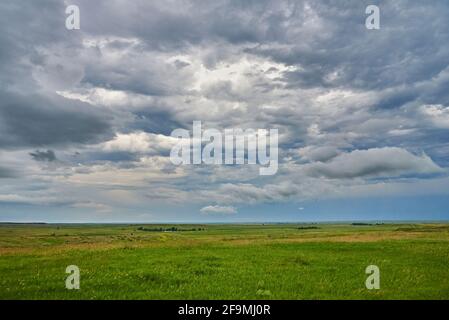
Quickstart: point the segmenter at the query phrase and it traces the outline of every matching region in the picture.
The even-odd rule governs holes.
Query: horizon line
[[[335,224],[342,223],[342,224],[358,222],[365,223],[391,224],[406,223],[414,223],[418,222],[423,223],[449,223],[449,220],[433,219],[417,219],[401,220],[397,219],[387,220],[382,219],[376,220],[358,220],[333,220],[311,221],[250,221],[246,222],[230,221],[204,222],[199,221],[195,222],[182,221],[148,222],[125,221],[113,222],[100,222],[96,221],[86,222],[55,222],[33,221],[0,221],[0,225],[28,225],[26,224],[35,225],[84,225],[88,224],[95,225],[121,225],[125,224],[130,225],[140,225],[144,224],[151,225],[173,225],[177,224],[182,225],[196,225],[200,224],[211,225],[223,224],[232,225],[257,225],[266,224],[270,225],[281,224]]]

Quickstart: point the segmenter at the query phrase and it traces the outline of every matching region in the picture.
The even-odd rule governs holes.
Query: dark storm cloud
[[[52,162],[57,160],[55,153],[53,150],[50,150],[44,151],[37,150],[34,152],[29,153],[29,154],[35,161],[44,162]]]
[[[85,103],[60,97],[45,97],[38,95],[25,95],[8,93],[1,91],[2,100],[0,104],[0,148],[40,147],[45,146],[91,143],[100,141],[111,135],[110,117],[103,111]]]
[[[415,101],[420,95],[415,88],[409,88],[405,89],[394,90],[396,92],[389,93],[383,96],[373,107],[383,109],[390,109],[397,108],[401,107],[407,103]]]
[[[134,52],[151,51],[184,51],[195,45],[211,46],[224,41],[232,45],[252,44],[242,50],[300,68],[296,71],[284,72],[284,80],[290,88],[339,87],[374,90],[401,85],[410,85],[435,76],[445,68],[449,59],[449,49],[439,44],[449,41],[449,33],[445,16],[449,13],[448,6],[439,0],[418,4],[412,1],[400,1],[393,3],[379,2],[381,9],[381,31],[369,31],[364,27],[365,7],[373,2],[363,1],[334,2],[330,1],[299,1],[291,3],[263,1],[251,2],[246,1],[188,2],[181,4],[136,1],[131,3],[103,1],[75,1],[83,13],[83,31],[95,36],[111,36],[134,37],[144,42]],[[173,94],[173,89],[161,81],[161,76],[143,68],[141,70],[124,66],[99,65],[86,66],[84,83],[111,89],[129,91],[156,96]],[[415,97],[412,93],[402,93],[385,101],[384,108],[397,107]],[[127,46],[119,40],[115,40],[109,46]],[[61,36],[54,31],[49,34],[56,38]]]
[[[7,168],[3,167],[0,166],[0,178],[13,178],[17,177],[17,176],[16,172],[12,169]]]
[[[381,30],[368,31],[364,25],[364,8],[372,2],[362,1],[349,1],[345,3],[326,1],[308,2],[312,12],[318,17],[314,21],[307,21],[300,29],[292,26],[300,26],[301,16],[305,14],[300,12],[290,18],[290,24],[284,28],[284,37],[279,40],[285,46],[280,46],[275,43],[266,42],[247,51],[269,57],[280,62],[301,67],[301,71],[285,72],[285,80],[292,86],[304,87],[339,86],[363,89],[380,89],[392,86],[412,84],[435,76],[448,66],[449,50],[440,44],[449,42],[449,30],[447,21],[444,17],[449,13],[449,9],[445,2],[437,1],[418,3],[413,1],[383,2],[379,3],[381,10]],[[330,79],[331,74],[335,77]]]
[[[185,10],[180,5],[176,4],[142,1],[129,2],[119,1],[112,2],[103,0],[94,2],[83,0],[77,0],[72,3],[79,5],[80,9],[83,13],[83,28],[92,35],[103,36],[137,37],[146,41],[144,42],[154,50],[174,50],[185,47],[188,43],[198,43],[204,33],[201,21],[197,21]]]
[[[206,45],[211,42],[224,40],[228,42],[237,44],[242,43],[263,41],[267,32],[265,21],[261,16],[270,6],[277,7],[268,1],[222,1],[206,2],[188,1],[180,3],[174,2],[152,2],[144,1],[126,2],[96,1],[78,0],[73,2],[80,5],[80,9],[85,13],[83,27],[90,33],[94,35],[105,35],[127,37],[139,37],[152,50],[169,51],[183,50],[193,45]],[[275,39],[274,35],[270,38]]]
[[[96,87],[106,88],[112,90],[119,90],[131,92],[139,94],[155,96],[169,95],[172,92],[162,83],[160,83],[160,78],[142,69],[138,70],[131,70],[124,66],[113,66],[109,67],[105,66],[92,65],[85,69],[85,74],[82,83]]]
[[[45,48],[56,45],[72,54],[79,48],[80,40],[79,34],[69,33],[65,26],[65,6],[63,1],[53,0],[31,1],[23,1],[19,0],[12,3],[1,2],[0,7],[0,63],[0,81],[2,89],[0,89],[0,149],[5,149],[88,143],[98,141],[109,134],[111,118],[102,110],[78,101],[66,99],[55,95],[53,91],[45,92],[46,88],[35,78],[35,70],[41,70],[45,72],[51,68]],[[60,65],[60,73],[64,73],[66,65]],[[56,78],[55,82],[61,81]]]
[[[99,152],[95,153],[95,152],[89,154],[89,161],[101,161],[120,162],[129,163],[133,162],[138,161],[138,157],[139,156],[134,153],[128,152],[122,152],[116,151],[118,152]]]
[[[371,32],[365,28],[365,9],[370,1],[349,1],[345,2],[321,1],[274,2],[270,1],[232,1],[168,3],[137,1],[131,3],[123,1],[73,1],[79,5],[82,13],[82,32],[89,36],[135,38],[141,42],[137,45],[130,46],[129,42],[118,39],[107,44],[107,50],[125,50],[126,54],[119,63],[107,61],[102,53],[91,63],[86,63],[80,85],[97,87],[159,97],[182,94],[183,83],[176,80],[176,72],[188,66],[187,62],[180,64],[175,60],[173,73],[155,68],[158,51],[168,53],[186,52],[196,46],[209,49],[210,54],[204,54],[204,63],[214,69],[217,60],[228,58],[229,54],[219,52],[220,48],[235,48],[237,54],[246,52],[299,68],[294,71],[284,71],[281,78],[287,89],[332,88],[342,87],[352,90],[370,90],[379,92],[379,99],[374,103],[373,108],[393,110],[412,102],[427,103],[441,103],[449,101],[443,80],[440,86],[431,86],[417,90],[416,84],[436,76],[446,67],[449,60],[449,49],[441,44],[449,41],[449,33],[445,17],[449,7],[439,0],[420,4],[410,1],[399,1],[394,3],[378,2],[381,9],[381,30]],[[164,115],[137,113],[136,123],[130,126],[146,131],[166,134],[176,127],[181,127],[178,122]],[[202,94],[212,100],[245,100],[244,96],[235,93],[233,85],[225,80],[208,86]],[[291,118],[290,123],[285,123],[287,109],[280,109],[271,115],[269,123],[280,124],[294,132],[298,141],[304,136],[304,128],[298,132],[298,117]],[[39,36],[39,43],[50,43],[60,41],[66,44],[78,41],[73,33],[69,36],[61,31],[51,31]],[[267,95],[280,86],[267,82],[262,82],[255,85],[266,89]],[[146,52],[155,52],[155,58],[148,61],[138,59]],[[36,54],[33,61],[37,64],[45,63],[45,57]],[[55,11],[62,9],[50,0],[46,5]],[[51,19],[51,26],[63,21],[63,17]],[[257,120],[263,122],[268,120],[258,113]],[[31,49],[34,43],[29,34],[28,44]],[[335,119],[335,124],[352,124]],[[340,131],[348,130],[347,126],[340,126]],[[386,93],[381,91],[389,88],[395,88]],[[208,63],[212,56],[215,63]]]
[[[246,1],[186,2],[182,4],[135,1],[131,3],[103,1],[73,1],[79,5],[83,14],[83,31],[95,36],[110,36],[137,37],[145,44],[140,50],[170,51],[183,50],[195,45],[207,46],[224,41],[233,45],[252,44],[252,48],[245,51],[291,65],[300,66],[302,70],[285,72],[284,79],[291,87],[304,87],[343,86],[364,89],[379,89],[402,84],[410,84],[433,77],[446,67],[449,56],[449,50],[439,44],[449,41],[449,33],[445,16],[449,13],[448,6],[439,0],[418,4],[413,1],[399,1],[394,3],[380,2],[382,22],[380,31],[367,31],[364,25],[365,7],[373,2],[365,1],[351,1],[345,2],[321,1],[317,2],[301,1],[294,2]],[[139,70],[113,69],[100,66],[86,68],[84,82],[103,87],[154,95],[167,94],[167,89],[148,73],[140,74]],[[67,36],[61,28],[50,28],[48,24],[36,24],[46,26],[34,41],[31,36],[37,37],[35,29],[28,33],[30,49],[33,43],[43,43],[66,37],[65,41],[73,41],[74,35]],[[38,6],[43,6],[55,13],[62,9],[59,1],[46,1]],[[32,20],[33,4],[22,13],[8,9],[10,14],[16,13]],[[64,17],[54,14],[50,26],[63,22]],[[117,40],[109,44],[116,47],[124,44]],[[329,79],[332,74],[335,78]]]
[[[0,47],[0,82],[3,87],[11,87],[16,89],[35,90],[39,88],[31,75],[30,65],[45,65],[46,56],[38,50],[38,47],[44,48],[53,44],[64,42],[64,46],[76,48],[80,40],[79,35],[75,34],[69,34],[65,27],[65,6],[63,1],[55,0],[42,0],[36,1],[19,0],[12,2],[1,1],[0,6]]]
[[[172,115],[169,111],[159,110],[146,109],[134,112],[136,119],[132,125],[133,129],[141,130],[150,133],[167,135],[170,135],[172,131],[178,128],[185,128],[185,125],[179,121],[175,119],[173,113]]]
[[[174,61],[174,65],[179,69],[181,69],[190,65],[190,63],[183,61],[179,60],[175,60],[177,61]]]

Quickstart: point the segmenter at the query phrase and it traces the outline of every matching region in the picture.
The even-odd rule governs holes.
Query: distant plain
[[[0,224],[0,299],[449,299],[449,224],[440,223],[366,224],[274,224],[222,225],[216,224],[194,225],[148,225],[6,224]],[[66,269],[68,265],[77,265],[81,272],[81,290],[65,289]],[[378,265],[381,273],[381,290],[367,290],[365,268],[369,265]]]

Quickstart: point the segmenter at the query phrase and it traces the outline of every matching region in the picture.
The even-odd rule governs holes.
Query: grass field
[[[327,224],[307,225],[282,224],[274,225],[194,225],[163,226],[137,225],[21,225],[0,225],[0,299],[449,299],[449,224],[331,225]],[[365,268],[370,264],[378,265],[381,273],[381,290],[367,290]],[[67,265],[77,265],[81,271],[81,290],[67,290],[65,286]],[[158,231],[175,226],[178,231]]]

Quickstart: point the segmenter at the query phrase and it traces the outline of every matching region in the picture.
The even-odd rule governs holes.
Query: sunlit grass
[[[317,228],[306,228],[302,225],[212,225],[176,226],[181,230],[205,228],[199,231],[160,232],[139,230],[139,225],[0,225],[0,298],[7,299],[237,299],[449,299],[449,225],[383,225],[363,226],[319,224]],[[365,288],[365,267],[371,264],[379,266],[381,273],[381,290],[370,291]],[[81,271],[81,289],[69,291],[65,287],[65,268],[69,265],[78,265]],[[148,230],[162,227],[166,229],[172,226],[143,226]]]

